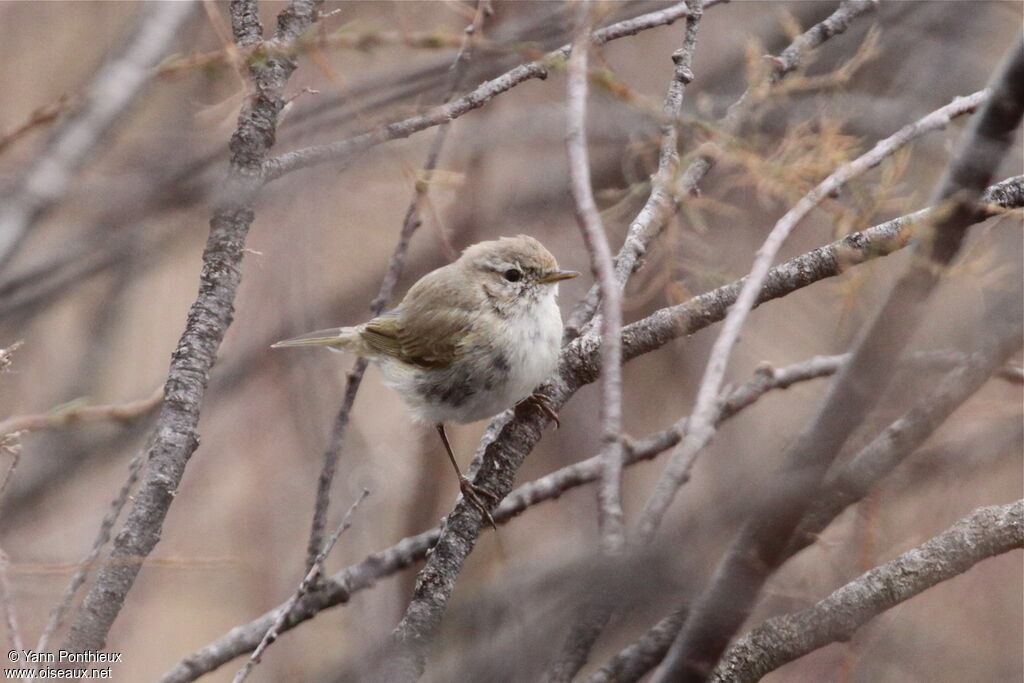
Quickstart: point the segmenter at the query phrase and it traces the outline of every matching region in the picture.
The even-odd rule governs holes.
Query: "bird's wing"
[[[471,333],[472,321],[477,317],[476,311],[468,310],[464,297],[448,296],[443,283],[431,282],[436,277],[434,272],[426,276],[412,288],[398,308],[373,319],[363,327],[362,335],[368,345],[378,352],[421,367],[442,368],[451,364],[467,346],[467,334]]]
[[[428,368],[446,368],[459,354],[463,347],[468,326],[462,323],[464,316],[452,316],[450,311],[440,315],[437,311],[421,311],[411,314],[400,309],[370,320],[361,331],[362,337],[371,348],[384,355],[393,357],[404,362]]]

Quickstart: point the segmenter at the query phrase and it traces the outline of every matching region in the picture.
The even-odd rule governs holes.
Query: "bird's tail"
[[[279,341],[271,345],[271,348],[276,348],[306,346],[327,346],[330,350],[349,351],[359,354],[363,353],[365,344],[357,327],[342,327],[315,331],[290,339]]]

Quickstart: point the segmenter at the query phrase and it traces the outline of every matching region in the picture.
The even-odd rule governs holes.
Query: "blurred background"
[[[115,680],[152,681],[192,651],[285,601],[302,577],[317,476],[352,357],[313,350],[270,351],[269,343],[307,330],[362,322],[381,282],[433,132],[373,148],[355,161],[300,170],[267,186],[258,200],[234,318],[209,385],[200,426],[202,443],[191,461],[161,538],[112,630],[108,649],[125,653]],[[161,385],[195,291],[215,191],[245,89],[237,71],[223,60],[189,59],[221,48],[228,7],[212,2],[192,16],[142,96],[108,136],[57,207],[35,226],[0,275],[0,349],[22,341],[0,383],[0,419],[85,404],[120,403],[145,398]],[[743,276],[767,231],[799,196],[843,161],[957,96],[980,90],[1022,25],[1020,2],[887,2],[817,51],[791,89],[766,101],[654,247],[626,293],[626,322]],[[586,274],[560,287],[564,315],[593,282],[570,202],[564,150],[564,73],[555,69],[548,79],[529,81],[454,122],[397,292],[477,241],[525,232],[538,238],[568,267]],[[1021,386],[994,378],[883,484],[773,578],[752,622],[812,604],[843,583],[939,532],[977,506],[1015,501],[1022,491]],[[583,487],[531,510],[502,529],[503,553],[487,532],[464,568],[427,679],[464,681],[481,659],[519,661],[523,667],[493,680],[531,680],[561,640],[597,537],[594,487]],[[442,101],[450,63],[473,8],[461,2],[335,2],[286,89],[296,97],[280,124],[276,152],[334,140]],[[0,540],[23,636],[34,642],[126,475],[128,459],[144,446],[155,411],[133,420],[75,424],[21,436],[22,456],[0,507]],[[848,643],[830,646],[777,671],[769,680],[1021,681],[1022,574],[1020,552],[997,557],[879,617]],[[598,665],[660,618],[675,596],[698,590],[741,522],[750,500],[827,386],[820,379],[770,395],[723,427],[671,509],[654,583],[611,625],[590,660]],[[97,70],[118,48],[143,4],[103,2],[0,3],[0,195],[35,156]],[[373,491],[326,565],[331,572],[437,524],[456,499],[458,486],[434,433],[415,425],[372,367],[359,392],[334,484],[329,529],[364,487]],[[588,121],[593,180],[613,249],[644,201],[657,157],[657,116],[684,28],[681,22],[609,43],[596,55]],[[757,74],[761,59],[834,10],[836,2],[734,2],[708,9],[701,24],[680,139],[684,156],[715,134],[715,120]],[[866,264],[754,311],[734,358],[728,379],[743,382],[762,361],[778,366],[844,350],[890,282],[900,254]],[[403,613],[416,573],[412,567],[285,634],[249,680],[351,680]],[[784,247],[784,259],[925,205],[966,122],[961,119],[869,173],[804,223]],[[970,348],[986,336],[981,317],[993,274],[1020,268],[1020,214],[990,220],[974,229],[966,254],[937,299],[917,343],[922,348]],[[625,430],[638,437],[670,425],[689,411],[716,326],[628,363],[625,372]],[[466,71],[465,89],[568,41],[570,20],[562,2],[497,1]],[[599,389],[589,385],[561,410],[561,430],[547,432],[518,475],[520,484],[599,452]],[[927,377],[899,385],[851,446],[850,455],[931,386]],[[658,461],[629,468],[625,485],[627,520],[635,520],[662,466]],[[601,2],[601,24],[666,6],[667,2]],[[486,423],[448,429],[457,455],[467,465]],[[996,178],[1022,173],[1019,141]],[[228,682],[241,659],[203,679]],[[260,3],[266,27],[282,5]]]

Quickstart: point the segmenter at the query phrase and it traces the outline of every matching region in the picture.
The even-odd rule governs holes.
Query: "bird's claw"
[[[498,501],[498,496],[484,488],[475,485],[462,475],[459,479],[460,485],[460,489],[464,498],[470,502],[481,514],[493,529],[497,532],[497,526],[489,510],[480,497],[489,499],[495,505]]]
[[[560,421],[557,414],[551,406],[551,399],[545,395],[540,393],[534,393],[523,401],[532,403],[534,405],[553,421],[556,429],[560,429]]]

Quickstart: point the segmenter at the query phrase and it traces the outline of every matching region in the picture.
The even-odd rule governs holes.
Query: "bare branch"
[[[576,35],[567,66],[567,127],[566,140],[571,194],[573,198],[576,216],[590,259],[592,271],[599,287],[603,317],[601,326],[602,398],[602,437],[605,442],[603,458],[603,473],[598,492],[598,509],[602,548],[607,553],[615,554],[624,546],[625,534],[621,498],[621,480],[625,452],[621,436],[622,409],[621,404],[621,328],[622,322],[620,290],[616,283],[611,251],[602,221],[593,195],[586,135],[586,113],[588,90],[588,46],[591,24],[589,0],[578,0]]]
[[[146,457],[146,471],[124,526],[114,543],[110,564],[102,569],[73,621],[67,645],[69,651],[100,650],[146,558],[159,541],[162,526],[186,466],[198,445],[197,423],[209,372],[215,361],[218,348],[233,317],[233,303],[239,280],[245,238],[255,215],[250,205],[229,202],[218,206],[211,221],[211,229],[205,252],[198,296],[190,311],[184,332],[173,355],[165,389],[165,399]],[[276,55],[248,67],[257,94],[243,107],[231,145],[233,151],[227,184],[240,189],[224,196],[247,196],[251,188],[274,141],[276,121],[283,104],[282,89],[296,66],[294,59]],[[257,16],[253,0],[236,0],[231,4],[235,42],[241,45],[256,39],[252,17]],[[278,37],[284,37],[316,16],[317,0],[293,0],[282,14],[290,18],[279,27]]]
[[[0,271],[7,264],[25,235],[40,217],[61,201],[74,176],[123,114],[137,98],[148,79],[151,67],[157,63],[178,33],[178,29],[196,8],[193,1],[159,2],[144,6],[122,51],[105,63],[90,84],[84,102],[52,135],[38,156],[0,203]]]
[[[311,531],[307,549],[307,568],[311,567],[322,545],[323,530],[330,499],[330,491],[355,398],[368,365],[367,359],[359,358],[347,376],[343,402],[333,424],[319,479]],[[405,214],[401,231],[377,295],[370,304],[370,316],[375,317],[381,314],[390,301],[404,266],[405,259],[413,234],[421,226],[420,207],[430,187],[429,181],[432,173],[437,167],[450,124],[444,122],[437,129],[422,170],[425,181],[415,183],[413,196]],[[481,30],[486,15],[485,3],[481,1],[477,5],[473,20],[464,30],[462,43],[449,69],[449,85],[442,103],[447,103],[459,88],[470,60],[473,39]]]
[[[449,122],[473,110],[481,107],[497,96],[528,80],[546,78],[551,65],[563,62],[571,51],[571,46],[565,45],[534,61],[520,65],[500,76],[483,83],[469,93],[446,104],[433,108],[422,114],[399,121],[381,125],[358,135],[336,142],[293,151],[268,160],[264,166],[264,178],[272,180],[297,169],[328,162],[346,160],[384,142],[407,137],[422,130]],[[687,15],[687,2],[680,2],[667,8],[615,23],[593,33],[591,37],[592,44],[597,46],[653,28],[670,24]],[[710,0],[705,6],[718,4],[723,0]]]
[[[117,421],[126,422],[146,415],[160,405],[163,399],[163,387],[159,386],[148,398],[119,404],[86,405],[76,401],[46,413],[29,415],[13,416],[0,421],[0,435],[21,431],[37,431],[55,429],[72,424],[102,421]]]
[[[288,618],[295,605],[312,587],[322,571],[324,562],[343,533],[350,527],[356,510],[366,497],[370,494],[370,490],[364,488],[359,496],[347,511],[339,525],[328,539],[308,570],[295,592],[280,611],[279,615],[271,627],[267,631],[247,662],[237,673],[233,679],[233,683],[240,683],[246,679],[251,671],[261,660],[263,653],[279,636],[283,625]]]
[[[966,97],[960,97],[882,140],[866,153],[842,166],[822,181],[777,222],[760,248],[735,304],[731,308],[722,329],[713,346],[698,391],[686,436],[678,449],[674,452],[653,491],[642,514],[637,533],[638,540],[645,543],[652,538],[672,501],[700,452],[713,438],[716,407],[715,399],[723,383],[732,351],[749,314],[752,310],[773,261],[786,238],[822,201],[838,192],[846,184],[875,167],[917,138],[931,131],[944,129],[953,118],[975,111],[988,97],[987,91],[980,91]]]
[[[902,351],[920,319],[942,272],[958,251],[967,228],[979,218],[978,201],[1008,148],[1024,111],[1024,38],[1016,42],[994,79],[991,97],[963,138],[958,150],[935,194],[935,203],[947,203],[929,235],[924,236],[884,305],[854,345],[852,361],[837,374],[814,420],[792,445],[784,458],[785,464],[765,489],[765,494],[721,563],[709,589],[702,595],[654,680],[660,683],[671,680],[701,681],[711,672],[734,633],[744,621],[769,574],[780,564],[785,545],[819,488],[823,476],[852,431],[860,424],[878,395],[887,387]]]
[[[792,614],[771,618],[735,643],[725,654],[721,663],[709,678],[716,683],[756,681],[783,665],[830,643],[849,640],[856,630],[883,612],[939,584],[963,573],[983,560],[1024,546],[1024,500],[1006,505],[979,508],[941,534],[885,564],[873,569],[840,588],[814,606]]]

